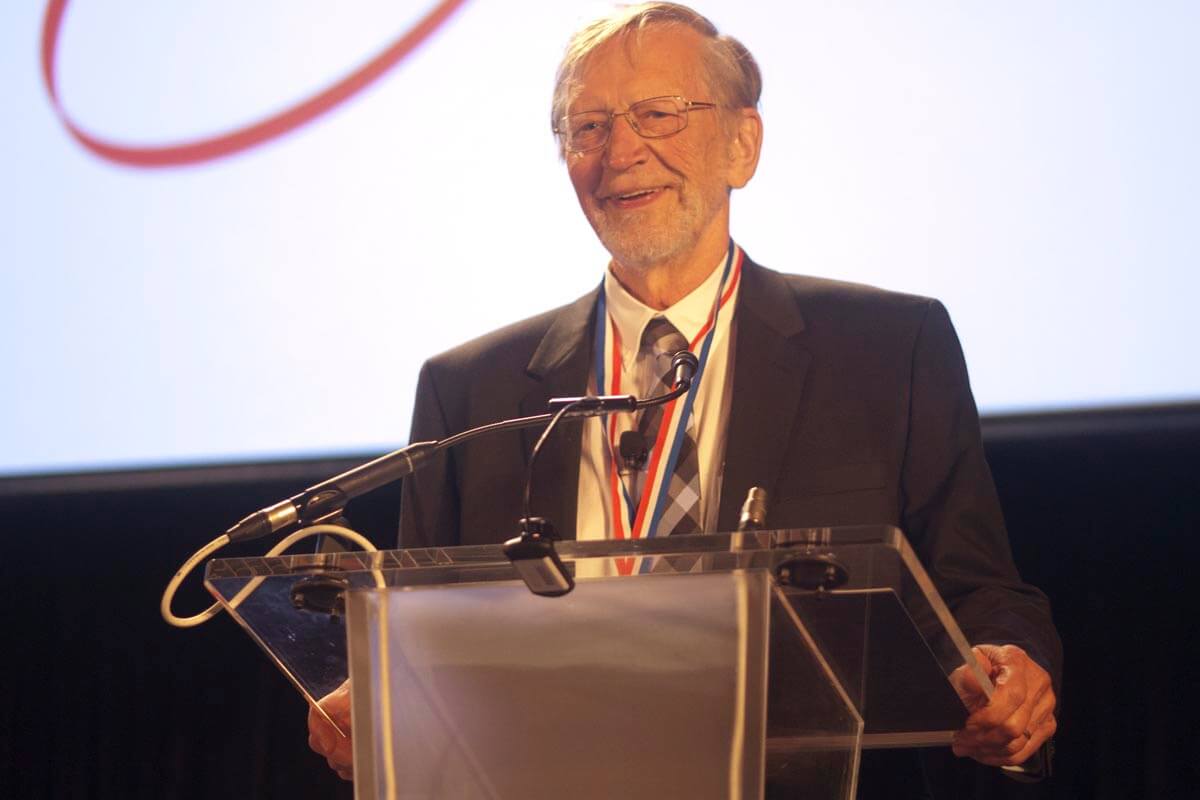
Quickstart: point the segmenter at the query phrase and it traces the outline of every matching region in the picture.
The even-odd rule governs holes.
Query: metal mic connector
[[[742,508],[737,529],[739,533],[757,531],[764,529],[766,525],[767,507],[768,498],[766,490],[760,487],[752,487],[748,492]]]
[[[247,516],[225,532],[231,542],[246,541],[262,537],[295,524],[299,518],[299,510],[293,499],[285,500]]]

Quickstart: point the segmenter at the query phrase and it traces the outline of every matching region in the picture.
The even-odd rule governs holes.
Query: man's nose
[[[604,162],[607,167],[619,170],[625,169],[645,160],[648,152],[646,147],[644,138],[634,130],[628,116],[623,115],[618,118],[614,118],[608,141],[605,146],[604,155]]]

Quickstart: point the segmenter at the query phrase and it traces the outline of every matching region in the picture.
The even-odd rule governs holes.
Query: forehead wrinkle
[[[624,108],[633,103],[654,97],[680,95],[689,100],[709,101],[712,93],[706,59],[701,51],[692,52],[686,60],[695,62],[696,70],[684,69],[683,61],[673,62],[670,74],[653,76],[653,88],[644,88],[643,80],[645,73],[639,71],[639,62],[645,61],[648,37],[654,34],[680,32],[685,36],[695,33],[686,26],[664,23],[659,23],[625,31],[595,49],[580,62],[566,93],[566,113],[596,110],[617,110],[617,106],[607,109],[603,108],[604,102],[590,97],[586,108],[575,108],[590,77],[595,79],[598,61],[615,58],[619,52],[632,77],[617,89],[617,97],[612,99]],[[700,97],[688,90],[689,76],[694,76],[700,87]],[[665,86],[656,83],[665,77],[672,82]],[[641,88],[629,89],[628,84]]]

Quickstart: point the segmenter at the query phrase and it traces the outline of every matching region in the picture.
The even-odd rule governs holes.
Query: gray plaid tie
[[[694,420],[689,417],[685,436],[682,441],[674,472],[670,477],[667,502],[659,522],[656,536],[697,533],[700,529],[699,518],[700,484]],[[673,376],[671,361],[675,353],[688,347],[686,339],[665,317],[655,317],[647,326],[642,338],[639,359],[651,359],[654,374],[659,377],[656,385],[652,387],[646,396],[657,395],[670,390]],[[664,406],[655,406],[642,412],[638,428],[648,446],[652,449],[662,423]]]

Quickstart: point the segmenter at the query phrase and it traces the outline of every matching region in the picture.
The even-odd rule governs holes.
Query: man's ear
[[[737,110],[729,146],[730,167],[729,180],[731,188],[743,188],[755,174],[761,150],[763,132],[762,119],[755,108],[744,108]]]

